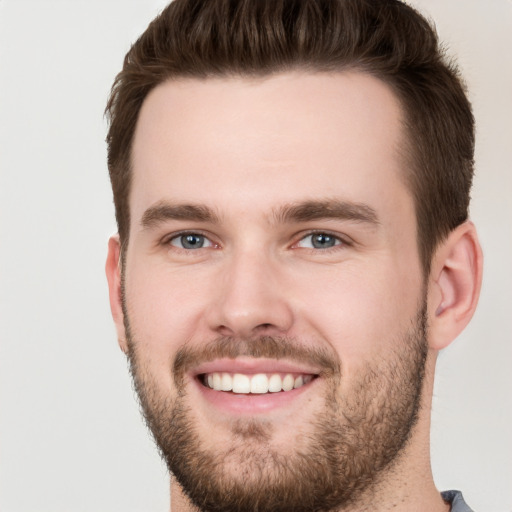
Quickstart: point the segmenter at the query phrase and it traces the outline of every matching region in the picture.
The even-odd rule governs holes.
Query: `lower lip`
[[[265,413],[270,411],[288,406],[314,386],[318,379],[314,378],[311,382],[293,390],[274,393],[256,394],[240,394],[229,392],[217,391],[205,386],[198,379],[194,379],[204,399],[216,408],[229,413],[240,414],[252,414]]]

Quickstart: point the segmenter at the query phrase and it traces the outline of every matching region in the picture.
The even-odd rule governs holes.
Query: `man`
[[[407,511],[469,511],[459,492],[438,492],[432,479],[429,450],[430,407],[436,357],[467,325],[476,307],[481,281],[482,257],[475,229],[467,217],[472,174],[474,137],[472,112],[456,69],[445,62],[433,31],[421,16],[400,1],[321,0],[175,0],[155,19],[129,52],[114,85],[107,109],[110,118],[109,161],[119,234],[111,238],[106,266],[112,310],[121,348],[126,352],[147,423],[172,474],[171,495],[172,511]]]

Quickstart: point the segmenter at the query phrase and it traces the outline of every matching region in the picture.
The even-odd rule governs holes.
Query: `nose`
[[[275,261],[269,256],[247,251],[243,254],[235,255],[224,263],[211,306],[207,316],[209,327],[219,335],[241,337],[249,337],[257,335],[283,335],[289,332],[293,324],[293,312],[288,299],[289,295],[282,269],[279,262]]]

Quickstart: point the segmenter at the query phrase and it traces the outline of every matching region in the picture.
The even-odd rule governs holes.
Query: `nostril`
[[[277,330],[280,330],[272,323],[261,323],[263,324],[258,324],[253,331],[255,333],[265,334],[268,333],[273,332]]]

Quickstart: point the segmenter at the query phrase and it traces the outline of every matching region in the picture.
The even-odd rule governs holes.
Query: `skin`
[[[404,136],[399,102],[383,82],[360,73],[313,74],[293,72],[260,79],[222,78],[203,80],[190,79],[168,82],[153,90],[143,104],[133,144],[133,180],[130,198],[131,227],[124,263],[126,309],[139,358],[160,390],[175,398],[177,389],[169,367],[181,346],[199,347],[222,336],[249,338],[261,335],[288,337],[336,353],[344,369],[337,393],[349,393],[366,365],[387,359],[400,335],[408,328],[425,293],[428,307],[429,349],[419,419],[403,452],[374,490],[371,510],[448,510],[434,485],[430,467],[429,444],[430,406],[436,355],[465,327],[475,309],[481,281],[482,256],[472,223],[460,225],[438,248],[433,258],[431,274],[425,283],[419,260],[413,199],[402,178],[404,172],[399,149]],[[324,404],[325,381],[320,380],[291,401],[266,411],[235,413],[210,404],[190,377],[185,384],[202,443],[210,449],[228,450],[233,440],[230,426],[235,418],[259,418],[272,425],[271,446],[283,454],[294,452],[297,439],[292,433],[298,424],[307,433],[308,425]],[[291,204],[326,200],[363,205],[376,215],[372,222],[344,218],[282,219],[274,214]],[[121,349],[128,351],[121,297],[120,243],[116,235],[110,239],[107,266],[111,303]],[[209,208],[217,218],[207,220],[160,218],[148,222],[148,212],[161,205],[191,204]],[[207,246],[194,250],[179,248],[179,238],[171,238],[184,230],[207,236]],[[337,244],[328,250],[311,247],[311,230],[330,233]],[[175,481],[171,485],[173,511],[194,510]],[[363,499],[350,510],[366,510]]]

